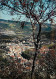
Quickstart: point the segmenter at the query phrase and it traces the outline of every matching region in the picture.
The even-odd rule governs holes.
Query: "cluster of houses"
[[[30,71],[31,69],[32,60],[28,60],[24,58],[21,56],[21,52],[26,51],[24,50],[29,48],[29,45],[28,47],[23,45],[22,43],[21,46],[17,44],[13,43],[7,43],[7,48],[9,48],[9,50],[7,54],[5,54],[11,57],[15,60],[17,61],[18,60],[18,62],[16,62],[16,64],[19,63],[24,66],[22,67],[25,67],[25,71]]]
[[[7,48],[9,48],[9,50],[7,54],[7,55],[11,57],[15,60],[18,60],[18,64],[19,63],[24,66],[22,67],[25,67],[26,71],[30,71],[32,67],[32,64],[33,60],[32,59],[28,60],[22,57],[21,54],[23,52],[27,49],[30,49],[31,51],[35,51],[34,48],[35,47],[27,46],[26,45],[21,43],[19,44],[11,43],[7,43]],[[41,54],[45,54],[48,53],[49,50],[48,47],[44,46],[39,50]],[[36,64],[36,66],[38,66],[39,61],[37,59]],[[37,67],[36,67],[36,68],[37,68]]]

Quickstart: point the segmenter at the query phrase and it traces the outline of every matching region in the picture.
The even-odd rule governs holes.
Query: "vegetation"
[[[16,14],[18,15],[19,14],[21,19],[22,16],[21,15],[25,16],[28,20],[30,20],[32,28],[33,34],[32,33],[33,37],[33,38],[35,49],[35,55],[34,56],[32,70],[31,75],[31,79],[33,79],[33,74],[35,66],[35,62],[37,55],[37,54],[39,50],[38,51],[39,47],[38,49],[39,45],[39,44],[41,33],[41,31],[43,23],[44,23],[48,21],[52,23],[53,24],[54,23],[55,25],[54,20],[55,15],[56,17],[56,0],[0,0],[0,8],[1,10],[6,9],[8,9],[9,10],[11,15]],[[37,22],[39,26],[37,33],[37,35],[35,34],[35,30],[37,30],[34,28],[38,26],[36,26]],[[25,22],[21,22],[21,27],[23,30],[25,23]],[[49,72],[46,74],[50,76],[50,72]],[[47,71],[49,67],[50,66],[48,66]],[[34,37],[36,36],[36,38]]]
[[[33,52],[29,50],[24,50],[26,51],[22,52],[21,56],[26,59],[29,60],[32,58],[33,58],[33,53],[32,55]]]

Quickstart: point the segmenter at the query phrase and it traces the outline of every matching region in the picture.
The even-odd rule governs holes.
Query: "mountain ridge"
[[[16,21],[8,20],[0,19],[0,29],[4,28],[2,29],[8,28],[8,29],[13,28],[17,29],[16,28],[21,30],[22,31],[28,31],[32,31],[31,23],[29,22],[25,22],[24,20],[25,24],[24,29],[22,30],[21,27],[20,23],[22,23],[20,21]],[[42,31],[51,31],[52,29],[56,29],[55,25],[52,25],[48,23],[46,23],[42,25]],[[38,29],[38,25],[37,23],[37,27]]]

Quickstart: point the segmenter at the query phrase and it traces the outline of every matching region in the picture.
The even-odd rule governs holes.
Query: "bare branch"
[[[12,7],[4,3],[2,5],[6,6],[11,9],[22,14],[26,14],[25,13],[15,9],[15,8]]]

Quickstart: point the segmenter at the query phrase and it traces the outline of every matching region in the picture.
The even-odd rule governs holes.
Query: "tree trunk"
[[[35,65],[35,61],[37,56],[38,48],[38,44],[40,40],[39,36],[40,38],[41,28],[41,22],[39,25],[39,31],[37,35],[37,42],[35,42],[34,38],[34,34],[33,32],[33,37],[35,48],[35,54],[34,55],[32,68],[31,75],[31,79],[32,79],[32,76],[34,71]]]

